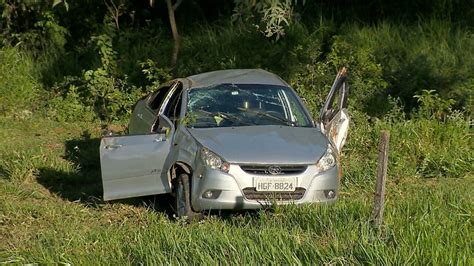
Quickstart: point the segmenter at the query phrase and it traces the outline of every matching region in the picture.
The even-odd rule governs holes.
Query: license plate
[[[296,177],[274,178],[275,177],[270,178],[270,177],[266,178],[260,177],[255,177],[254,180],[254,184],[256,188],[256,191],[295,191],[297,185],[297,181]]]

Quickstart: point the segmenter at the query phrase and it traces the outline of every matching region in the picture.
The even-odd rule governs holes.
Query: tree
[[[174,42],[173,50],[171,60],[171,66],[174,70],[175,69],[177,62],[179,52],[180,48],[180,35],[179,35],[175,17],[175,12],[182,2],[184,0],[177,0],[173,5],[172,0],[165,0],[166,2],[169,20]],[[154,0],[150,0],[150,6],[154,7]]]
[[[182,2],[182,0],[178,0],[174,5],[172,4],[171,0],[166,0],[168,13],[169,17],[169,20],[172,32],[174,42],[173,53],[172,52],[171,66],[174,70],[175,69],[177,62],[178,55],[180,47],[180,36],[178,32],[177,26],[175,18],[175,14],[174,14],[176,10]]]

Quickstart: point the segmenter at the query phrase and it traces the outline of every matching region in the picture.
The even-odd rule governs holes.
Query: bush
[[[347,67],[349,71],[349,78],[350,92],[349,103],[352,109],[362,110],[372,115],[386,112],[387,91],[386,93],[387,82],[382,77],[382,67],[377,62],[370,49],[360,49],[356,48],[339,36],[333,37],[329,52],[325,55],[322,46],[317,38],[308,42],[307,48],[300,49],[306,54],[299,56],[309,59],[306,64],[293,74],[290,82],[295,89],[305,100],[311,111],[315,116],[319,115],[319,109],[323,104],[336,75],[337,71],[343,67]]]
[[[70,85],[66,91],[48,101],[47,110],[47,116],[52,119],[62,122],[68,122],[81,121],[90,122],[98,118],[92,107],[93,106],[86,106],[82,101],[81,97],[78,92],[78,88],[74,85]]]
[[[106,35],[101,35],[96,37],[92,38],[92,44],[98,51],[101,60],[101,64],[98,68],[84,71],[82,76],[68,77],[61,83],[57,83],[54,89],[57,97],[53,98],[48,105],[48,114],[53,118],[60,121],[75,121],[79,120],[90,121],[96,119],[100,119],[108,122],[115,120],[126,121],[131,113],[133,104],[141,97],[145,94],[155,90],[164,82],[171,79],[169,70],[158,67],[155,62],[149,59],[139,64],[142,69],[143,75],[149,84],[142,87],[136,87],[129,82],[127,75],[121,75],[118,70],[117,65],[117,52],[113,49],[111,38]]]

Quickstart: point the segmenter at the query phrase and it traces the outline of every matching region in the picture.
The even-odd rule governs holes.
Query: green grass
[[[373,167],[367,168],[364,174],[356,162],[360,159],[355,151],[368,152],[352,142],[366,141],[360,128],[354,129],[349,140],[345,166],[346,177],[340,199],[335,205],[326,206],[316,205],[288,206],[256,212],[210,215],[199,223],[187,224],[169,215],[168,197],[147,198],[107,203],[101,202],[101,188],[97,146],[100,129],[98,124],[77,123],[73,124],[55,122],[35,117],[24,120],[0,117],[0,261],[24,263],[125,264],[151,263],[156,264],[172,263],[191,264],[244,264],[248,263],[309,264],[321,263],[332,264],[472,264],[473,234],[474,229],[472,220],[474,181],[472,171],[461,178],[422,178],[418,176],[395,178],[389,175],[385,212],[385,223],[381,231],[374,230],[370,222],[373,191]],[[399,149],[395,143],[391,149]],[[156,209],[152,208],[154,199]]]
[[[372,26],[349,24],[345,27],[345,33],[340,35],[357,50],[369,50],[383,69],[383,78],[388,84],[388,89],[391,95],[402,98],[407,106],[415,106],[414,94],[418,94],[423,90],[436,90],[444,98],[456,99],[458,108],[464,106],[470,113],[474,111],[473,101],[474,81],[473,77],[474,59],[471,55],[474,53],[474,35],[472,30],[461,28],[447,21],[424,19],[413,25],[407,25],[385,22],[378,23]]]
[[[24,53],[20,53],[18,47],[2,47],[0,50],[0,115],[8,114],[9,115],[28,116],[38,103],[39,91],[41,86],[35,77],[34,62],[31,57]],[[23,99],[20,101],[17,99]]]
[[[170,216],[169,196],[152,197],[103,203],[98,149],[101,126],[98,122],[84,122],[105,115],[93,108],[99,99],[91,92],[100,85],[121,84],[120,97],[107,101],[128,106],[144,91],[168,78],[172,40],[166,26],[154,21],[150,24],[123,25],[120,32],[107,34],[114,39],[112,47],[95,45],[91,37],[103,34],[108,22],[101,23],[103,10],[75,7],[78,12],[57,13],[58,18],[84,18],[64,22],[70,36],[52,18],[43,28],[32,19],[28,30],[17,33],[26,40],[14,47],[3,44],[0,49],[0,262],[33,263],[65,263],[86,264],[246,264],[450,264],[473,265],[473,240],[474,142],[472,128],[467,119],[474,111],[474,40],[468,12],[464,5],[454,6],[444,0],[438,3],[432,17],[421,13],[417,19],[395,13],[404,6],[392,9],[398,19],[389,19],[394,15],[373,16],[365,6],[361,22],[355,22],[359,8],[346,7],[318,17],[309,7],[301,21],[293,23],[284,37],[277,41],[265,38],[251,26],[232,24],[226,19],[195,20],[190,28],[179,24],[182,41],[176,72],[177,77],[212,70],[234,68],[263,68],[282,76],[303,96],[313,114],[317,114],[337,70],[344,65],[350,70],[351,97],[349,101],[352,119],[350,133],[342,158],[344,176],[340,200],[334,205],[283,206],[257,212],[212,214],[199,223],[187,224]],[[391,133],[385,224],[380,231],[374,230],[370,222],[379,131],[388,128]],[[85,81],[84,71],[102,69],[101,59],[113,59],[118,68]],[[421,104],[415,96],[424,90],[433,90]],[[96,51],[104,49],[117,57],[101,58]],[[122,112],[116,112],[107,118],[123,121]],[[454,111],[447,109],[448,98],[455,99]],[[154,62],[143,67],[154,75],[144,74],[142,62]],[[317,11],[333,9],[316,4]]]

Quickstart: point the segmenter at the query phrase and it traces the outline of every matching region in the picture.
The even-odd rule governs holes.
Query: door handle
[[[106,144],[105,149],[110,149],[108,150],[115,149],[122,147],[124,145],[118,144],[110,144],[112,145],[107,145]]]

